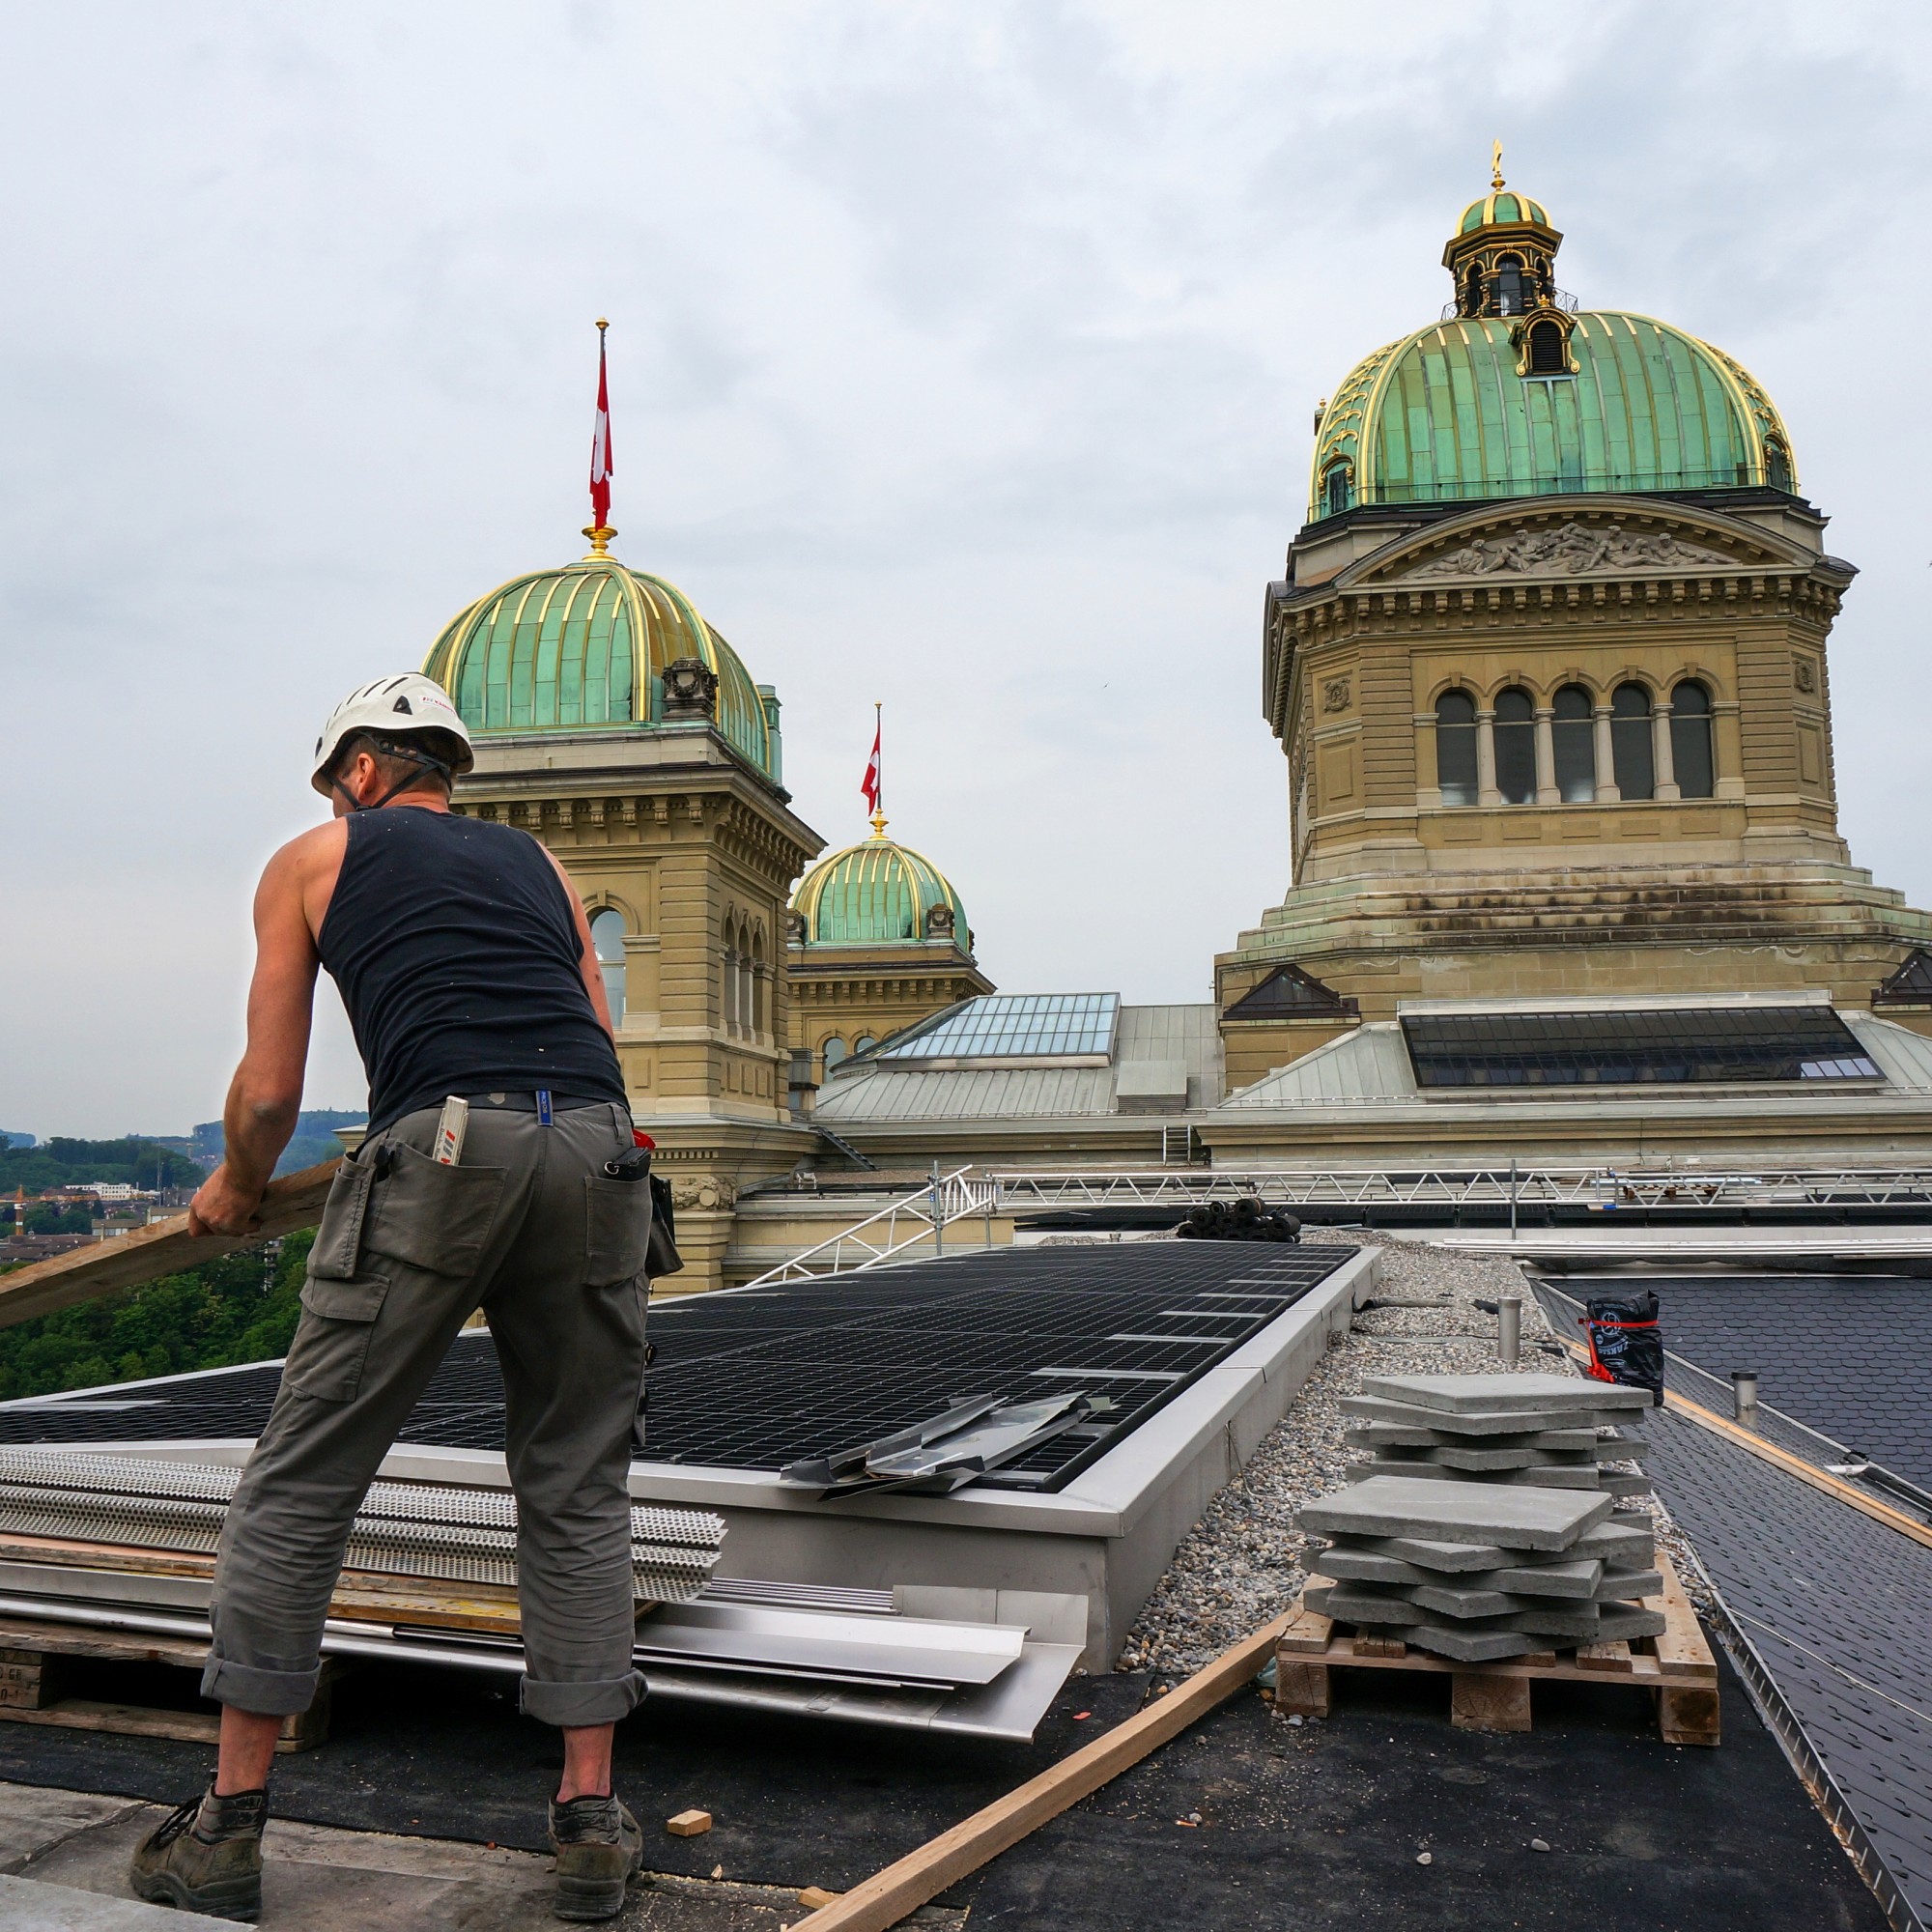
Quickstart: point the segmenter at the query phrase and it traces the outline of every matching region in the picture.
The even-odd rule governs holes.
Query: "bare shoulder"
[[[303,832],[277,850],[265,867],[262,883],[265,889],[274,885],[306,885],[320,874],[333,875],[340,867],[347,841],[347,820],[333,819]]]
[[[277,850],[265,867],[256,895],[257,924],[265,918],[272,922],[299,920],[312,938],[318,936],[339,875],[347,846],[347,820],[333,819],[304,832]]]

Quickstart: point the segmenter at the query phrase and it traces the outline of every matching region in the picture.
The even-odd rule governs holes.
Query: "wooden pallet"
[[[0,1720],[211,1744],[217,1740],[220,1720],[217,1708],[132,1703],[99,1693],[128,1690],[127,1666],[156,1666],[198,1678],[210,1649],[206,1642],[0,1618]],[[315,1697],[307,1712],[284,1719],[275,1749],[286,1754],[323,1744],[327,1735],[332,1684],[343,1668],[337,1659],[325,1658]],[[184,1683],[184,1693],[195,1696],[195,1686]]]
[[[1656,1637],[1580,1646],[1562,1654],[1552,1651],[1486,1663],[1462,1664],[1397,1641],[1338,1634],[1332,1619],[1296,1605],[1276,1647],[1274,1705],[1281,1714],[1326,1718],[1331,1710],[1331,1672],[1337,1668],[1405,1670],[1451,1676],[1451,1721],[1457,1728],[1486,1731],[1530,1731],[1532,1685],[1538,1681],[1623,1684],[1651,1691],[1664,1743],[1717,1747],[1720,1740],[1717,1665],[1688,1597],[1665,1553],[1659,1549],[1654,1562],[1664,1585],[1661,1596],[1645,1600],[1644,1607],[1663,1613],[1667,1628]],[[1311,1576],[1311,1586],[1328,1580]]]

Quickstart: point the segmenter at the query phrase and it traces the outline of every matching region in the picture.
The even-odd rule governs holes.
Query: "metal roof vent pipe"
[[[1759,1375],[1757,1371],[1732,1371],[1730,1377],[1733,1386],[1733,1418],[1744,1427],[1755,1431],[1758,1426],[1758,1390]]]
[[[1501,1295],[1497,1302],[1499,1357],[1505,1367],[1514,1369],[1520,1366],[1522,1302],[1519,1295]]]

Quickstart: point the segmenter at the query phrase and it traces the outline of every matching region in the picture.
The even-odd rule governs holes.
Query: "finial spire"
[[[582,532],[591,541],[592,549],[585,561],[609,559],[609,541],[618,533],[610,525],[611,477],[614,469],[611,436],[605,345],[608,320],[600,317],[595,325],[599,332],[599,380],[589,475],[593,522]]]
[[[1503,143],[1499,139],[1492,142],[1492,185],[1493,190],[1502,190],[1506,185],[1502,171]]]

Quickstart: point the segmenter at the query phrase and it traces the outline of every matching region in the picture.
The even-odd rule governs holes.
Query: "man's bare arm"
[[[339,867],[343,840],[338,827],[329,825],[298,839],[275,855],[264,872],[253,906],[258,956],[248,997],[246,1050],[232,1081],[224,1111],[225,1157],[195,1196],[189,1210],[191,1233],[243,1234],[257,1225],[256,1210],[276,1162],[297,1125],[303,1086],[319,958],[314,936]]]

